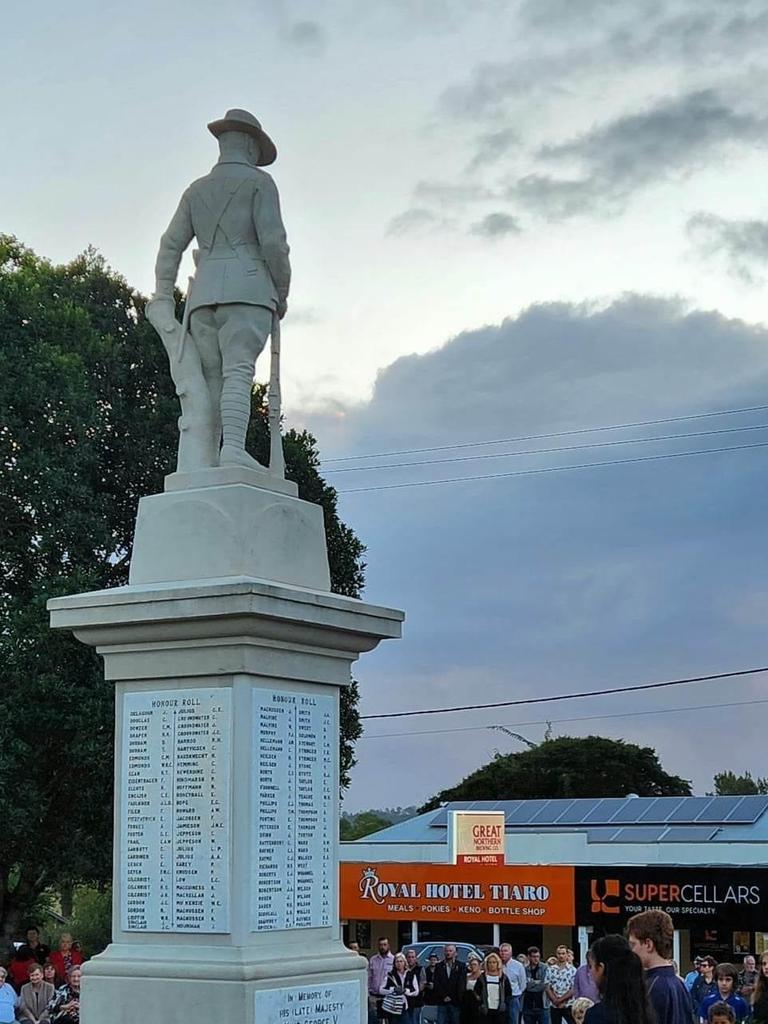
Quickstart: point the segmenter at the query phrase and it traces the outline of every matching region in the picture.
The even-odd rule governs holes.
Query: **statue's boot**
[[[267,468],[257,460],[251,456],[243,449],[230,444],[224,444],[221,449],[219,460],[220,466],[244,466],[259,472],[268,472]]]

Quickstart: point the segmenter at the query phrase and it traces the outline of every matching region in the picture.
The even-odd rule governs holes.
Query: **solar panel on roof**
[[[616,811],[623,806],[625,802],[625,798],[602,798],[583,816],[581,824],[606,824],[610,822],[611,818]]]
[[[582,824],[586,816],[595,809],[596,804],[602,801],[597,801],[582,799],[577,799],[572,802],[570,807],[562,814],[558,820],[558,824]]]
[[[645,824],[656,823],[661,824],[666,822],[668,818],[680,805],[684,798],[680,797],[659,797],[654,800],[648,801],[646,810],[638,817],[638,821]]]
[[[746,796],[742,800],[724,820],[729,823],[754,823],[768,808],[768,796]]]
[[[469,801],[457,801],[451,803],[440,809],[430,823],[430,827],[438,827],[447,828],[448,820],[448,812],[451,810],[467,810],[473,803]]]
[[[672,826],[666,830],[664,834],[660,839],[661,842],[698,842],[707,841],[715,836],[719,830],[708,827],[684,826]]]
[[[691,824],[695,821],[697,817],[711,801],[712,797],[685,797],[678,806],[666,819],[668,824]]]
[[[556,823],[560,817],[572,804],[574,800],[558,799],[553,799],[548,801],[544,807],[534,816],[530,818],[530,825],[551,825]]]
[[[617,842],[640,843],[652,843],[657,841],[666,829],[666,826],[642,827],[620,828],[613,836],[612,841]]]
[[[646,808],[646,802],[638,798],[630,798],[625,801],[623,806],[616,811],[610,820],[612,824],[636,823],[639,817]]]
[[[733,797],[722,796],[712,798],[695,819],[697,823],[711,823],[722,822],[733,809]]]
[[[522,801],[519,807],[510,814],[507,815],[506,821],[507,825],[521,825],[528,824],[535,815],[539,813],[548,802],[545,800],[530,800],[528,801]]]

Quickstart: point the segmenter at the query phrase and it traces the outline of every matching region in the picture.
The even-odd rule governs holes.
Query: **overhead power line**
[[[502,473],[486,474],[376,485],[354,488],[339,489],[338,494],[347,494],[466,482],[474,482],[498,479],[529,476],[632,464],[679,458],[688,458],[710,454],[740,451],[767,447],[768,442],[757,442],[749,444],[662,454],[588,463],[523,470]]]
[[[542,725],[567,724],[578,722],[597,721],[645,716],[650,716],[692,712],[711,709],[724,710],[749,706],[768,704],[768,697],[746,701],[692,705],[680,707],[599,715],[579,716],[563,718],[551,718],[539,720],[509,723],[516,729]],[[473,731],[486,731],[494,726],[485,724],[473,726],[442,729],[420,730],[388,733],[364,734],[359,739],[402,738],[412,736],[417,737]]]
[[[347,456],[336,457],[321,460],[323,466],[338,462],[356,461],[374,458],[382,458],[494,445],[577,435],[585,433],[592,433],[641,427],[755,412],[768,410],[768,405],[754,406],[638,421],[533,434],[482,441],[457,443],[453,444]]]
[[[389,469],[430,466],[461,462],[569,452],[596,448],[686,439],[748,431],[754,431],[768,429],[768,423],[745,426],[635,438],[544,448],[526,449],[510,452],[500,452],[461,456],[442,459],[433,459],[396,463],[375,464],[370,466],[358,466],[328,470],[327,474],[339,473],[366,472]]]
[[[399,718],[428,715],[532,705],[609,695],[661,689],[696,683],[750,676],[768,672],[768,666],[763,667],[661,681],[551,696],[527,698],[475,705],[456,706],[409,711],[391,712],[359,716],[364,721],[369,720]]]

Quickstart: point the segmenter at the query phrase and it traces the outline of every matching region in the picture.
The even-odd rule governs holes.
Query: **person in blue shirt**
[[[715,970],[718,991],[706,997],[699,1006],[699,1018],[704,1024],[708,1022],[710,1008],[719,1003],[724,1003],[733,1009],[735,1016],[736,1024],[741,1024],[749,1017],[750,1009],[745,1000],[735,992],[738,981],[738,971],[735,965],[728,963],[720,963]]]
[[[11,1024],[16,1021],[16,1009],[19,1005],[19,997],[13,988],[7,981],[7,971],[4,967],[0,966],[0,1024]]]
[[[693,985],[700,975],[700,970],[703,963],[703,958],[697,955],[693,961],[693,969],[684,977],[684,982],[689,992],[693,989]]]

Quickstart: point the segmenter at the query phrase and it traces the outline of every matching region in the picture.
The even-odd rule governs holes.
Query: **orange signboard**
[[[572,867],[507,866],[494,867],[472,864],[375,863],[340,863],[340,915],[345,919],[463,920],[498,923],[535,923],[545,925],[575,925],[574,871]]]

